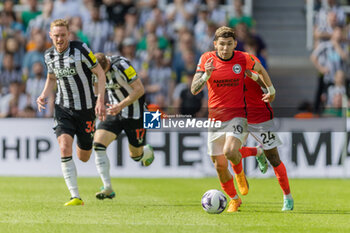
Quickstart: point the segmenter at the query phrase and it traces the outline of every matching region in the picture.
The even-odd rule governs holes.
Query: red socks
[[[286,195],[290,194],[290,188],[287,174],[286,169],[282,161],[277,167],[274,167],[274,171],[280,185],[283,191],[284,195]]]
[[[243,147],[240,149],[239,150],[242,156],[242,159],[250,156],[256,156],[257,154],[257,148],[255,147]]]
[[[233,178],[232,179],[228,181],[225,183],[221,183],[221,186],[222,188],[230,198],[232,198],[236,196],[237,194],[236,190],[234,185]]]
[[[242,165],[242,158],[239,163],[236,165],[235,165],[231,162],[230,162],[232,167],[235,174],[239,174],[241,173],[243,168]]]
[[[257,148],[255,147],[243,147],[239,150],[240,154],[241,152],[242,158],[239,163],[240,164],[235,165],[231,162],[232,167],[236,175],[241,173],[243,168],[242,167],[242,159],[251,156],[256,156],[257,152]]]

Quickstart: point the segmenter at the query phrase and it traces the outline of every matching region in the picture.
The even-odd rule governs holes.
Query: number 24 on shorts
[[[261,137],[263,138],[263,143],[265,144],[270,142],[270,140],[275,140],[275,138],[274,134],[270,133],[272,132],[268,132],[266,133],[261,133]]]

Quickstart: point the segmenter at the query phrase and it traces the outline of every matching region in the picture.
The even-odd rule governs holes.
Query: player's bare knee
[[[235,154],[233,150],[231,149],[233,148],[224,148],[223,151],[223,153],[226,158],[226,159],[231,160],[234,158]]]
[[[241,160],[241,156],[239,154],[235,156],[234,156],[232,160],[230,161],[234,162],[232,163],[236,165],[239,164],[240,160]]]
[[[238,164],[240,162],[241,156],[239,152],[237,151],[238,152],[234,151],[224,151],[224,155],[227,159],[231,161],[235,164]]]
[[[225,158],[228,160],[232,161],[234,157],[233,153],[229,152],[225,153],[224,154]]]

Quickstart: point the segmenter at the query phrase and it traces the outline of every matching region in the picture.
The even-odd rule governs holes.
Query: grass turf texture
[[[85,206],[63,207],[64,203],[69,200],[69,194],[66,188],[63,178],[40,178],[0,177],[0,233],[35,232],[89,232],[164,232],[168,233],[177,232],[305,232],[350,232],[350,180],[332,179],[294,179],[290,180],[291,187],[295,203],[294,211],[287,213],[281,212],[282,204],[282,193],[276,179],[249,179],[250,187],[250,194],[242,197],[243,203],[238,213],[230,213],[224,212],[218,215],[207,214],[201,207],[201,198],[205,191],[213,188],[220,189],[217,178],[188,179],[112,179],[116,194],[116,199],[100,201],[96,199],[94,195],[99,189],[101,182],[96,178],[79,178],[78,183]]]

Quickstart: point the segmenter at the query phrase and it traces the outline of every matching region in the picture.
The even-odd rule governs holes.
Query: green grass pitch
[[[43,232],[47,233],[56,232],[83,233],[102,232],[130,232],[134,233],[151,232],[220,232],[284,232],[350,232],[350,179],[291,179],[290,183],[295,202],[295,210],[288,213],[281,212],[282,202],[282,193],[276,179],[249,179],[250,185],[250,191],[248,195],[242,197],[243,203],[238,213],[224,213],[217,215],[209,215],[201,208],[201,197],[205,191],[213,188],[220,189],[217,178],[189,179],[135,179],[119,178],[112,181],[117,195],[115,199],[101,201],[95,199],[94,195],[102,183],[98,178],[78,178],[81,196],[85,202],[85,206],[64,207],[63,204],[70,199],[63,178],[0,177],[0,233],[35,232]]]

